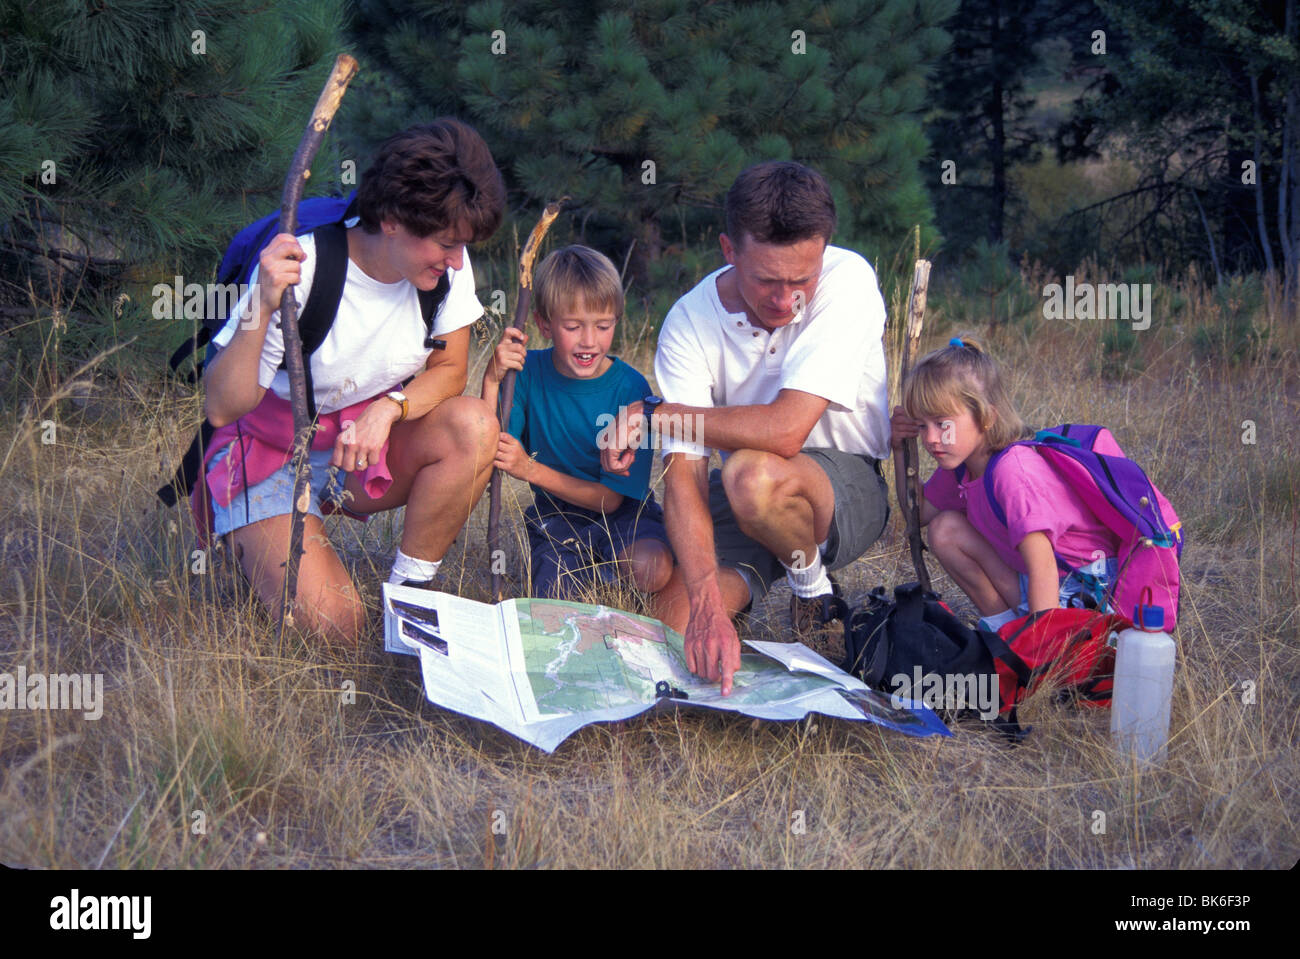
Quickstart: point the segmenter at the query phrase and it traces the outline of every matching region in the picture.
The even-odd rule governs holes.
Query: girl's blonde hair
[[[996,452],[1025,437],[1031,432],[1015,409],[1004,387],[996,364],[979,343],[968,336],[962,335],[951,340],[948,345],[924,356],[905,377],[902,393],[904,410],[913,418],[929,417],[936,418],[966,409],[986,436],[990,449]]]

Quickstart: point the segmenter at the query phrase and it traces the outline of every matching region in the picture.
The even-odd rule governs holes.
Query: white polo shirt
[[[332,412],[392,389],[424,368],[431,350],[424,346],[426,332],[416,287],[405,279],[390,284],[376,281],[349,259],[344,287],[335,321],[318,349],[311,356],[312,381],[318,412]],[[450,290],[434,317],[433,336],[442,336],[475,322],[485,312],[477,297],[467,250],[461,270],[449,270]],[[259,383],[287,401],[290,397],[287,371],[279,367],[285,351],[278,309],[271,316],[260,360]],[[294,289],[300,311],[310,293],[316,259],[313,235],[307,234],[297,238],[307,257],[301,268],[301,281]],[[232,338],[259,275],[256,267],[250,279],[250,289],[232,312],[228,323],[212,340],[224,348]]]
[[[728,313],[718,296],[717,279],[729,266],[712,273],[675,303],[665,319],[658,340],[654,371],[661,394],[666,401],[703,408],[770,404],[782,389],[794,389],[828,399],[829,405],[803,444],[805,448],[822,447],[884,459],[890,454],[886,371],[883,344],[885,309],[874,271],[863,257],[849,250],[829,246],[825,249],[819,281],[810,301],[791,323],[770,333],[750,323],[745,313]],[[709,447],[666,437],[662,441],[663,452],[709,456]]]

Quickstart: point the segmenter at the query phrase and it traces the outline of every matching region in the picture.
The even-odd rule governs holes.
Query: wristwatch
[[[384,395],[399,405],[401,412],[398,421],[402,421],[407,418],[409,410],[409,403],[407,398],[403,392],[397,391],[393,391]]]
[[[664,398],[653,394],[649,394],[643,398],[643,404],[642,415],[644,419],[645,428],[650,436],[654,435],[654,428],[653,416],[658,407],[664,403]]]

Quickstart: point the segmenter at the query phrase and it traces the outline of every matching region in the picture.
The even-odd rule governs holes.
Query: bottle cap
[[[1161,631],[1164,627],[1164,611],[1162,607],[1155,605],[1139,605],[1134,608],[1133,622],[1137,628],[1146,631]]]

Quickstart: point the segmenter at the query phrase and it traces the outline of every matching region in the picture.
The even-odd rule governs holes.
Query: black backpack
[[[312,285],[298,319],[304,364],[309,418],[315,421],[316,415],[310,357],[320,347],[333,324],[342,296],[348,264],[348,247],[345,221],[356,215],[355,195],[343,200],[325,197],[310,198],[300,203],[298,235],[314,234],[316,259]],[[280,212],[276,210],[242,229],[227,248],[218,275],[218,284],[247,283],[262,251],[278,233]],[[173,507],[181,495],[189,496],[202,470],[203,456],[215,429],[205,419],[171,480],[155,492],[166,507]],[[196,383],[211,353],[210,340],[227,324],[228,316],[203,316],[201,327],[177,348],[168,364],[177,373],[184,361],[202,347],[208,347],[207,355],[186,378]],[[426,333],[425,347],[434,348],[437,341],[432,340],[433,320],[451,285],[445,271],[434,290],[418,292]]]
[[[938,594],[924,592],[918,582],[896,586],[892,601],[882,586],[871,591],[865,604],[851,610],[844,604],[845,670],[873,688],[892,693],[896,691],[892,679],[900,674],[912,678],[918,666],[923,675],[988,677],[985,681],[995,696],[999,685],[994,659],[1023,664],[998,635],[964,625],[940,600]],[[994,727],[1017,741],[1029,731],[1020,729],[1013,707],[1008,716],[989,720]]]

